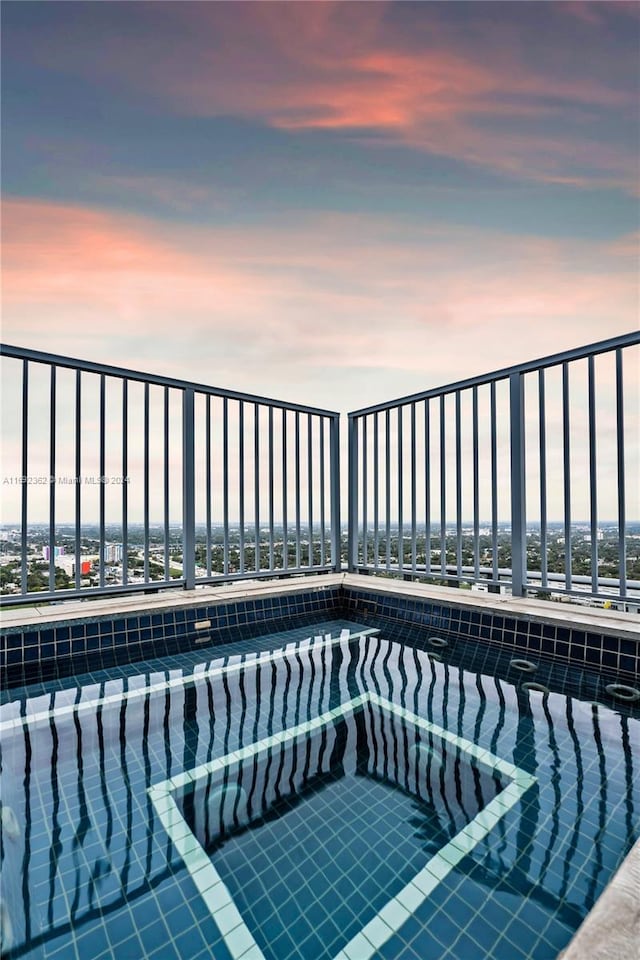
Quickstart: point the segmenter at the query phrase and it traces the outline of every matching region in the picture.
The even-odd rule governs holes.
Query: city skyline
[[[22,530],[0,529],[2,594],[11,597],[19,593],[26,574],[28,591],[35,594],[50,588],[53,575],[56,593],[75,588],[90,589],[102,584],[115,588],[149,581],[169,584],[185,576],[182,528],[149,522],[148,527],[133,525],[126,531],[113,526],[86,525],[77,531],[72,524],[56,526],[55,558],[51,564],[50,531],[47,524],[30,526],[23,553]],[[424,524],[406,525],[401,532],[396,519],[358,532],[356,562],[392,574],[400,568],[400,556],[406,571],[425,571],[430,578],[455,574],[469,580],[471,573],[481,577],[475,589],[488,589],[487,578],[497,581],[511,573],[512,543],[510,524],[479,524],[477,535],[473,524],[448,525],[446,530],[432,527],[428,541]],[[315,524],[312,530],[297,518],[286,529],[277,522],[257,528],[242,529],[231,521],[227,527],[194,525],[194,581],[226,573],[244,575],[258,564],[261,571],[322,566],[333,552],[334,533]],[[616,582],[620,571],[618,555],[619,533],[616,524],[601,523],[594,531],[590,523],[575,522],[571,529],[571,572],[577,592],[588,593],[596,569],[600,580]],[[566,574],[566,525],[549,521],[544,530],[534,523],[526,526],[527,576],[531,582],[542,581],[553,592]],[[640,524],[630,523],[626,530],[626,560],[627,586],[633,593],[640,582]],[[351,556],[350,535],[343,525],[335,546],[343,564]]]

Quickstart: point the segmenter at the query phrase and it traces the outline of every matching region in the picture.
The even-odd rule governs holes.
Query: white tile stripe
[[[153,786],[149,788],[149,792],[160,789],[167,793],[179,788],[191,781],[196,782],[225,767],[248,758],[328,724],[333,720],[341,716],[346,716],[368,701],[370,695],[365,693],[335,708],[285,731],[279,732],[233,752],[192,769]]]
[[[313,719],[288,730],[270,736],[241,749],[150,787],[148,791],[158,816],[183,860],[221,933],[226,945],[234,960],[265,960],[264,955],[258,946],[236,907],[228,889],[211,861],[185,821],[171,793],[191,781],[195,782],[223,768],[305,734],[355,710],[367,701],[368,695],[364,694]]]
[[[222,666],[214,666],[183,677],[174,678],[91,700],[62,705],[45,711],[6,719],[0,722],[0,734],[24,726],[32,726],[49,721],[54,718],[87,712],[102,706],[140,698],[161,691],[192,684],[203,679],[216,677],[237,672],[254,665],[283,659],[292,654],[302,650],[317,649],[378,634],[381,630],[373,628],[353,633],[345,627],[338,637],[320,636],[288,644],[286,648],[246,655],[245,659]],[[6,709],[11,704],[4,704]]]
[[[479,763],[508,777],[511,781],[477,816],[432,857],[421,871],[393,898],[343,948],[333,960],[372,960],[380,946],[388,940],[419,907],[436,887],[478,843],[484,839],[501,819],[537,780],[532,775],[469,741],[450,732],[371,692],[367,692],[311,720],[272,736],[150,787],[148,791],[158,815],[203,897],[234,960],[267,960],[237,909],[227,888],[213,864],[189,828],[171,794],[190,781],[195,782],[225,767],[316,729],[352,712],[366,703],[374,704],[454,745],[475,758]]]

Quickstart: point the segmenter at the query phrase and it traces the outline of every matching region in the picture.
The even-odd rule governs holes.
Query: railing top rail
[[[0,344],[0,355],[15,359],[48,364],[86,372],[100,374],[155,385],[181,389],[192,389],[196,392],[233,400],[245,401],[297,412],[334,418],[339,417],[338,412],[296,403],[259,396],[174,378],[117,367],[5,344]]]
[[[515,373],[527,373],[557,365],[566,362],[587,358],[591,356],[640,343],[640,331],[635,331],[630,333],[545,357],[488,373],[392,400],[383,402],[348,413],[349,418],[359,417],[407,405],[424,400],[504,379]]]

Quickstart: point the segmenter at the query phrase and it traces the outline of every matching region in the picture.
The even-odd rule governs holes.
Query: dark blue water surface
[[[195,960],[231,958],[223,935],[155,811],[147,788],[323,714],[369,690],[536,776],[536,782],[480,843],[455,867],[375,955],[390,960],[520,960],[552,960],[567,943],[640,832],[640,719],[636,710],[580,699],[580,690],[592,687],[564,672],[560,683],[547,671],[548,694],[522,689],[523,677],[487,657],[480,671],[455,641],[432,657],[424,636],[403,636],[402,642],[380,636],[300,647],[300,640],[358,626],[338,620],[228,646],[10,692],[1,707],[2,899],[3,956],[92,960]],[[251,787],[226,779],[237,804],[227,825],[209,822],[200,793],[185,791],[181,811],[218,871],[266,960],[331,960],[466,822],[503,788],[501,780],[442,756],[425,781],[412,752],[422,735],[392,714],[362,708],[269,757],[258,756]],[[251,654],[282,649],[274,659],[256,660]]]

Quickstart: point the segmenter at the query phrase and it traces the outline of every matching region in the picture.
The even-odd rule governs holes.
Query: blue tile
[[[109,951],[110,948],[105,928],[100,924],[85,932],[81,930],[77,936],[77,943],[78,949],[81,955],[93,957],[97,957],[102,953]]]

